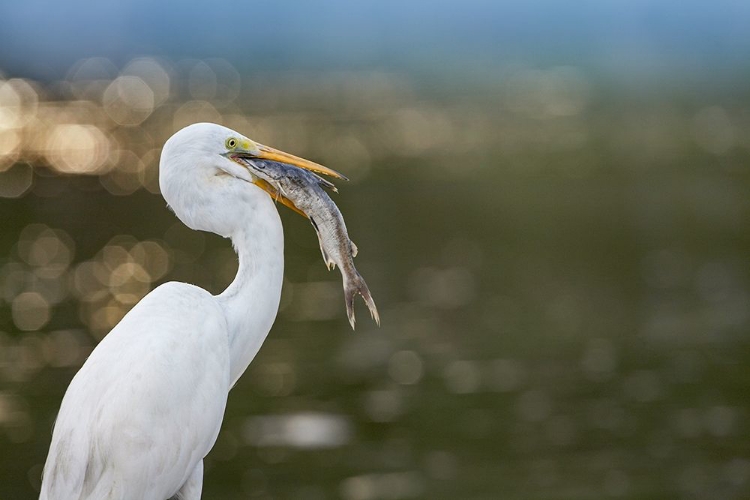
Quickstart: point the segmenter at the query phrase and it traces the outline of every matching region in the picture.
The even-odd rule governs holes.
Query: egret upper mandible
[[[255,142],[237,132],[215,124],[202,123],[189,126],[175,133],[166,143],[161,153],[159,183],[164,197],[179,219],[191,229],[212,232],[231,239],[240,260],[236,279],[217,297],[196,286],[177,282],[164,283],[145,296],[98,345],[67,388],[54,428],[51,445],[44,469],[40,500],[163,500],[175,497],[184,500],[200,499],[203,479],[203,460],[217,439],[229,391],[258,352],[276,318],[281,292],[284,262],[282,225],[274,201],[243,162],[235,161],[227,151],[241,151],[248,157],[282,162],[323,174],[343,177],[331,169]]]

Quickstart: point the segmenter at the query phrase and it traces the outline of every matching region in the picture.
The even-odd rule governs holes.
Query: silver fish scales
[[[358,294],[362,296],[375,322],[379,325],[380,320],[376,305],[366,283],[354,265],[353,259],[359,250],[349,237],[342,214],[325,190],[337,191],[332,183],[313,173],[288,164],[274,161],[247,158],[243,160],[255,175],[267,183],[277,193],[277,199],[308,218],[316,231],[324,261],[330,270],[338,266],[342,276],[347,316],[351,327],[355,329],[354,297]]]

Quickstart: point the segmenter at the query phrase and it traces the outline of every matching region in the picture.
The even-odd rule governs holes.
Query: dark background
[[[286,236],[286,274],[280,314],[263,349],[230,395],[223,431],[206,462],[204,498],[317,500],[555,498],[746,498],[750,496],[749,395],[750,329],[750,86],[750,4],[731,1],[488,2],[186,2],[153,6],[150,1],[0,3],[0,485],[0,500],[35,498],[57,408],[69,381],[99,339],[149,290],[167,280],[189,281],[218,294],[232,279],[237,261],[227,240],[185,229],[165,206],[156,181],[160,146],[179,127],[201,120],[223,123],[258,141],[326,164],[352,178],[335,197],[360,252],[356,262],[379,306],[384,325],[376,329],[360,303],[357,333],[346,324],[339,273],[327,273],[308,222],[281,207]]]

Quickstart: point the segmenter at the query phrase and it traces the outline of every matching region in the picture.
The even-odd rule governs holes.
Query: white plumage
[[[160,184],[163,195],[176,214],[191,229],[209,231],[231,238],[240,259],[238,274],[232,284],[218,297],[190,284],[172,282],[160,286],[143,298],[96,348],[69,386],[62,402],[43,475],[41,500],[163,500],[174,497],[184,500],[200,499],[203,473],[202,460],[214,444],[220,428],[229,389],[244,372],[266,338],[278,310],[283,272],[283,233],[278,213],[270,196],[256,185],[249,171],[224,155],[228,138],[238,138],[251,147],[256,144],[232,130],[213,124],[195,124],[176,133],[164,146],[160,164]]]

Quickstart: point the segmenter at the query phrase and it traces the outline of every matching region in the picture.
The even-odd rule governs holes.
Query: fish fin
[[[315,177],[319,186],[332,191],[338,193],[338,190],[334,184],[321,176],[311,172],[308,172]]]
[[[335,269],[335,263],[332,258],[328,255],[323,246],[322,241],[320,241],[320,247],[323,259],[329,271]]]
[[[358,252],[358,249],[354,242],[350,240],[351,250],[352,256],[353,258],[357,256]]]
[[[378,311],[368,287],[363,278],[355,271],[354,275],[344,281],[345,302],[348,320],[353,330],[355,329],[356,319],[354,309],[354,297],[358,294],[362,296],[370,312],[372,318],[380,327],[380,319]]]
[[[308,217],[315,230],[317,235],[322,256],[325,264],[329,271],[335,269],[335,263],[331,257],[327,253],[323,245],[323,243],[316,221],[312,217]]]

